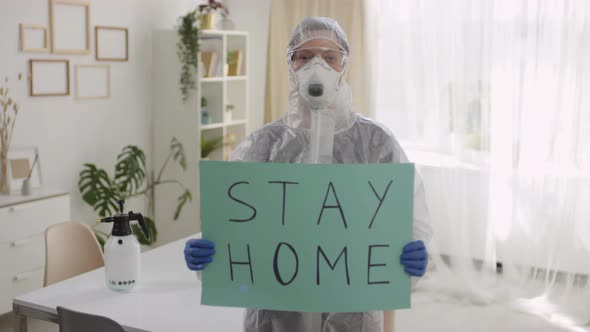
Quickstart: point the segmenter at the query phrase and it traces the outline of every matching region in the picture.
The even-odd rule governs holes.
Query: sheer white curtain
[[[453,298],[470,300],[476,303],[503,303],[516,309],[535,313],[557,324],[575,326],[590,324],[590,153],[590,0],[444,0],[369,0],[368,10],[373,90],[373,113],[376,119],[390,127],[424,176],[435,232],[431,247],[435,269],[425,286],[444,288]],[[499,261],[502,265],[501,273],[496,273]]]

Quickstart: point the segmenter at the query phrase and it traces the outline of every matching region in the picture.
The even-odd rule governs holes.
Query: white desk
[[[183,251],[186,239],[182,239],[142,254],[142,265],[141,284],[129,293],[116,293],[107,288],[104,279],[104,267],[15,298],[13,302],[15,316],[14,332],[26,331],[26,316],[57,322],[56,306],[62,306],[75,310],[109,317],[132,331],[242,331],[244,309],[204,306],[200,305],[201,285],[194,272],[188,270],[184,261]]]

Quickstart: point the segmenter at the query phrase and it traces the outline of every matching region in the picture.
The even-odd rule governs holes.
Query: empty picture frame
[[[41,174],[40,161],[38,157],[35,163],[35,158],[38,154],[38,149],[35,147],[13,147],[8,152],[7,173],[9,181],[9,190],[12,192],[16,192],[21,190],[23,180],[27,178],[31,171],[30,180],[31,188],[39,188],[41,185]]]
[[[30,96],[66,96],[70,94],[69,73],[69,60],[45,59],[32,59],[29,61],[30,75]]]
[[[49,52],[49,37],[48,28],[42,25],[26,24],[20,23],[20,46],[21,52]]]
[[[97,61],[128,61],[128,29],[123,27],[99,26],[95,26],[95,56]]]
[[[110,65],[106,64],[97,64],[93,65],[75,65],[75,95],[76,99],[103,99],[110,98]]]
[[[73,0],[50,0],[50,14],[51,50],[53,53],[66,54],[90,54],[91,50],[90,7],[88,2]]]

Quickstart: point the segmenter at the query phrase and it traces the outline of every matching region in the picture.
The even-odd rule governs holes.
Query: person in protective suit
[[[230,160],[237,161],[291,163],[407,163],[408,159],[397,140],[384,126],[353,111],[351,90],[345,80],[349,65],[349,45],[345,33],[334,19],[323,17],[312,17],[302,20],[293,32],[287,50],[287,57],[291,86],[288,109],[283,117],[250,134],[230,155]],[[425,274],[428,258],[426,246],[432,235],[421,176],[416,172],[414,194],[413,241],[404,246],[400,261],[409,275],[419,278]],[[312,314],[299,312],[247,309],[243,330],[263,332],[308,331]],[[322,332],[382,331],[383,313],[379,311],[352,313],[318,313]],[[214,243],[205,239],[192,239],[186,242],[184,256],[189,269],[199,271],[213,260]]]

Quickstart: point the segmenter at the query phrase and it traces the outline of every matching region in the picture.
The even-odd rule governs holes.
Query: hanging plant
[[[179,24],[177,31],[180,39],[177,44],[177,54],[182,65],[181,68],[180,85],[182,96],[184,103],[188,98],[189,90],[195,89],[195,85],[194,74],[198,73],[199,32],[197,25],[197,15],[196,11],[192,11],[179,18]]]

